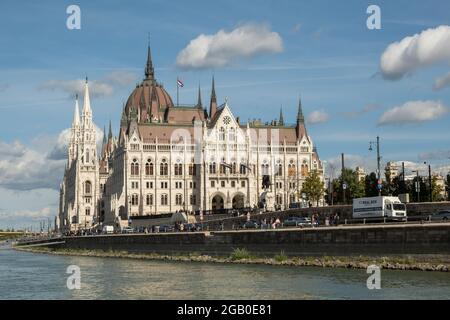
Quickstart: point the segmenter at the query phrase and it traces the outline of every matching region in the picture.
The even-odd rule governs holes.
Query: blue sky
[[[360,164],[370,169],[375,166],[375,154],[368,152],[368,142],[381,135],[383,161],[400,161],[421,162],[425,159],[437,167],[450,163],[449,127],[450,86],[432,90],[436,79],[450,73],[450,60],[442,59],[421,65],[396,80],[386,79],[380,69],[380,59],[388,46],[409,36],[450,24],[450,3],[446,1],[242,1],[53,1],[3,1],[0,5],[0,144],[0,189],[0,225],[17,224],[10,218],[2,220],[1,215],[11,217],[17,212],[30,212],[29,216],[38,217],[43,213],[56,211],[58,180],[52,176],[46,182],[44,172],[33,172],[32,183],[23,176],[17,184],[10,183],[15,178],[4,172],[13,166],[19,174],[22,167],[14,167],[14,161],[28,163],[22,158],[28,154],[51,153],[61,142],[61,132],[70,126],[73,113],[70,82],[88,76],[91,81],[107,85],[108,91],[100,89],[92,101],[95,123],[102,128],[111,118],[115,131],[119,124],[122,105],[137,82],[143,77],[148,33],[150,33],[152,54],[157,76],[175,100],[177,75],[183,80],[186,86],[180,90],[180,102],[188,104],[196,103],[196,88],[201,84],[204,103],[209,100],[211,76],[215,75],[218,98],[222,101],[227,97],[234,114],[244,121],[255,117],[267,121],[277,118],[282,105],[285,121],[295,123],[297,99],[301,95],[305,114],[309,117],[308,130],[316,145],[322,159],[335,162],[341,152],[348,154],[350,165]],[[177,55],[200,35],[215,35],[221,30],[227,33],[246,25],[258,26],[276,34],[282,40],[282,49],[231,58],[226,66],[186,69],[177,64]],[[378,124],[383,114],[396,107],[412,101],[440,102],[444,110],[429,121],[399,121],[382,125]],[[66,29],[66,7],[76,3],[81,9],[81,30]],[[381,30],[369,30],[366,26],[367,8],[371,3],[381,7]],[[55,177],[62,176],[63,161],[58,157],[59,162],[46,166],[46,159],[35,159],[44,166],[54,168]],[[37,206],[25,201],[17,199],[39,199]],[[6,154],[6,149],[18,151]]]

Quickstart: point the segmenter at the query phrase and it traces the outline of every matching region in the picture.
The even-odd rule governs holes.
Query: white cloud
[[[436,79],[434,84],[433,87],[434,90],[440,90],[446,87],[450,87],[450,72],[445,75]]]
[[[434,120],[442,116],[448,112],[448,108],[444,106],[441,102],[437,101],[411,101],[399,106],[397,106],[385,112],[380,118],[377,125],[397,124],[406,123],[415,123],[429,121]]]
[[[37,189],[24,191],[5,189],[0,186],[0,229],[5,229],[9,227],[20,228],[28,227],[33,225],[35,229],[39,226],[39,222],[48,218],[53,222],[58,209],[58,191],[50,189]]]
[[[330,117],[328,113],[326,111],[322,110],[317,110],[310,113],[307,118],[307,122],[310,124],[316,124],[323,123],[328,121]]]
[[[271,31],[267,25],[253,24],[248,23],[238,27],[230,32],[219,30],[216,34],[210,35],[201,34],[190,42],[177,56],[176,62],[179,67],[194,69],[221,67],[228,65],[233,61],[240,58],[247,58],[266,53],[278,53],[283,51],[283,43],[282,39],[278,33]]]
[[[135,74],[127,71],[117,70],[109,73],[99,80],[89,80],[89,88],[90,96],[93,97],[109,96],[113,94],[115,87],[124,87],[133,83],[136,79]],[[39,90],[61,91],[68,94],[72,97],[76,94],[82,97],[84,93],[85,79],[78,79],[76,80],[48,80],[37,86]]]
[[[450,157],[450,150],[435,150],[433,151],[421,153],[418,156],[420,160],[441,160],[443,159],[448,160]]]
[[[31,143],[30,147],[22,145],[20,142],[6,143],[0,140],[0,187],[13,190],[31,190],[41,188],[58,189],[63,175],[67,154],[67,145],[70,138],[70,129],[65,129],[56,137],[48,138],[44,138],[48,145],[44,150],[39,144]],[[100,148],[103,136],[103,131],[95,125],[98,151]]]
[[[60,133],[54,143],[53,149],[49,152],[47,157],[52,160],[57,160],[66,159],[67,155],[67,147],[70,141],[71,129],[67,128]],[[103,138],[103,130],[98,127],[98,126],[94,124],[95,129],[96,133],[96,138],[97,150],[100,152]]]
[[[405,38],[398,42],[394,42],[388,46],[381,56],[380,66],[384,79],[397,80],[421,67],[428,66],[436,63],[445,62],[450,62],[450,26],[443,25],[436,28],[431,28],[414,35]]]

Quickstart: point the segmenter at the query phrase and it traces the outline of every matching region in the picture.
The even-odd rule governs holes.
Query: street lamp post
[[[369,151],[371,151],[373,150],[372,145],[376,144],[377,154],[377,177],[379,186],[378,189],[378,193],[380,197],[381,195],[381,174],[380,163],[381,159],[380,152],[380,140],[378,135],[376,141],[377,142],[370,141],[369,144]]]
[[[432,165],[428,164],[429,181],[429,196],[430,202],[433,202],[432,185],[432,179],[431,170],[431,166]],[[426,160],[424,163],[425,164],[427,164]]]
[[[415,173],[413,172],[417,173],[417,176],[415,185],[417,196],[417,202],[420,202],[420,187],[419,174],[419,170],[415,170],[411,172]]]

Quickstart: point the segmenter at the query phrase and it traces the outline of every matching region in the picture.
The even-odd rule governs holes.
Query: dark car
[[[174,231],[174,227],[170,225],[161,225],[159,228],[159,232],[172,232]]]
[[[259,228],[259,223],[257,221],[253,220],[248,220],[250,221],[246,221],[243,226],[244,229],[255,229]]]
[[[450,210],[443,210],[436,213],[431,216],[431,220],[441,220],[448,221],[450,218]]]
[[[299,227],[311,226],[311,220],[310,218],[302,217],[290,217],[284,221],[283,226],[301,226]]]
[[[191,231],[193,232],[198,231],[202,231],[202,224],[200,223],[190,223],[185,225],[185,231]]]

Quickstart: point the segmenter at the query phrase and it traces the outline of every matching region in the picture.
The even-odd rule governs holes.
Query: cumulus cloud
[[[53,149],[49,152],[47,158],[51,160],[61,160],[67,158],[67,149],[70,139],[71,133],[71,129],[67,128],[60,133],[55,141]],[[97,150],[101,150],[101,146],[104,134],[102,129],[94,124],[96,132],[96,136]]]
[[[3,155],[0,159],[0,186],[8,189],[17,190],[30,190],[40,188],[50,188],[57,189],[63,173],[64,165],[64,160],[56,161],[47,159],[46,155],[26,147],[21,155],[17,154]],[[6,144],[6,148],[13,148],[13,146]]]
[[[411,101],[399,106],[397,106],[387,111],[379,118],[378,125],[400,124],[403,123],[415,123],[429,121],[434,120],[442,116],[448,112],[448,108],[444,106],[441,102],[437,101]]]
[[[307,122],[310,124],[316,124],[323,123],[328,121],[330,117],[328,113],[326,111],[322,110],[317,110],[310,113],[307,118]]]
[[[431,28],[414,35],[405,38],[398,42],[394,42],[387,47],[381,56],[380,67],[383,77],[390,80],[397,80],[421,67],[428,66],[436,63],[445,62],[450,62],[450,26],[443,25],[436,28]]]
[[[434,84],[433,87],[434,90],[440,90],[446,87],[450,87],[450,72],[445,75],[436,79]]]
[[[228,65],[233,61],[240,58],[247,58],[268,53],[278,53],[283,51],[283,42],[281,36],[276,32],[271,31],[267,25],[253,24],[244,24],[229,32],[220,29],[216,34],[210,35],[201,34],[190,42],[177,56],[176,62],[179,67],[190,69],[195,69],[221,67]]]
[[[136,76],[134,74],[127,71],[113,71],[99,80],[89,80],[89,88],[90,96],[94,98],[104,96],[109,96],[113,94],[116,87],[123,87],[132,84],[136,80]],[[83,97],[85,81],[84,79],[78,79],[76,80],[49,80],[39,84],[37,88],[40,90],[61,91],[72,97],[76,94]]]
[[[64,129],[58,136],[48,140],[47,150],[38,149],[33,146],[25,146],[18,142],[7,143],[0,140],[0,187],[13,190],[30,190],[42,188],[46,188],[58,190],[62,178],[67,157],[67,147],[70,137],[70,129]],[[103,131],[96,126],[97,146],[99,151],[103,136]]]

